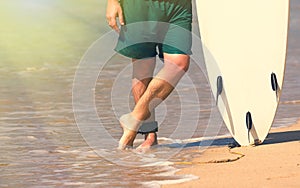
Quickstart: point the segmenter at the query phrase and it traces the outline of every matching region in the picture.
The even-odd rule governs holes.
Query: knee
[[[185,72],[189,69],[190,61],[190,57],[189,55],[181,54],[169,54],[165,55],[165,62],[169,61],[171,63],[176,65],[179,70],[183,70]]]
[[[184,57],[181,57],[181,59],[180,68],[186,72],[187,71],[188,71],[190,63],[190,56],[186,55],[181,55]]]
[[[148,59],[134,60],[133,61],[133,78],[135,78],[139,80],[147,79],[152,78],[154,69],[155,67],[155,58],[146,58]]]
[[[191,61],[184,61],[179,65],[178,65],[180,69],[181,69],[185,72],[187,72],[189,68],[190,62]]]
[[[140,81],[151,79],[153,77],[153,73],[148,70],[145,69],[145,70],[134,71],[132,77],[134,79],[136,79]]]

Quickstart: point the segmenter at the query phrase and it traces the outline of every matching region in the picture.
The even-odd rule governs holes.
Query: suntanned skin
[[[106,17],[108,25],[114,30],[119,33],[120,31],[119,27],[118,27],[116,18],[118,17],[120,24],[122,25],[126,24],[124,22],[123,13],[122,9],[118,1],[119,0],[108,0],[107,3]]]
[[[134,59],[132,60],[133,64],[133,68],[132,87],[132,92],[134,99],[135,103],[137,103],[142,96],[146,90],[149,84],[152,79],[156,63],[156,59],[154,58],[147,58],[149,59],[138,60]],[[145,141],[136,149],[147,149],[154,145],[157,145],[157,134],[155,133],[149,133],[145,135]],[[147,119],[148,122],[152,122],[155,121],[155,115],[154,108],[151,113],[151,117]]]
[[[155,64],[155,58],[142,60],[139,60],[139,64],[135,66],[136,60],[133,60],[133,68],[134,66],[133,75],[133,86],[132,91],[136,104],[131,114],[135,119],[142,121],[146,121],[154,117],[153,111],[161,102],[167,98],[183,75],[188,70],[190,59],[189,55],[179,54],[170,54],[164,53],[164,66],[154,78],[152,78],[152,75]],[[116,0],[108,0],[107,11],[106,15],[109,26],[117,32],[120,31],[116,20],[118,16],[121,25],[125,25],[124,21],[122,9],[118,1]],[[137,132],[127,129],[121,122],[121,126],[123,129],[123,134],[119,142],[119,149],[124,149],[128,146],[132,146],[135,138],[137,134]],[[145,137],[145,141],[138,147],[139,149],[148,148],[153,145],[157,144],[157,137],[156,133],[150,133]],[[143,68],[148,68],[148,72],[140,72],[146,69]],[[144,79],[136,79],[135,76],[138,76]],[[140,68],[145,65],[147,67]]]

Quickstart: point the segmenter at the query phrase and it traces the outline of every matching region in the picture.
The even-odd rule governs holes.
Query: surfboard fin
[[[217,79],[217,90],[216,101],[216,105],[218,105],[218,102],[219,94],[220,96],[223,90],[223,81],[222,76],[218,76]]]
[[[248,131],[248,140],[250,144],[250,132],[252,128],[253,124],[251,113],[248,111],[246,114],[246,124]]]
[[[280,91],[276,75],[277,74],[273,73],[271,75],[271,83],[272,89],[275,93],[276,91],[276,97],[278,101],[279,95],[279,91]]]

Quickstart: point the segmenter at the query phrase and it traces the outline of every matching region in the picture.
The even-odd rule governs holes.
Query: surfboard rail
[[[216,0],[196,0],[196,6],[202,45],[205,61],[212,92],[216,99],[216,103],[224,121],[231,134],[238,143],[243,146],[261,143],[264,141],[273,123],[279,102],[284,77],[287,43],[289,12],[289,0],[228,0],[224,1]]]

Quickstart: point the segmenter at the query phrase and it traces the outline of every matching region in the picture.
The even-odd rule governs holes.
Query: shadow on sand
[[[276,133],[270,133],[267,137],[263,144],[270,144],[283,143],[287,142],[300,141],[300,130],[297,130],[295,131],[280,132]]]
[[[187,143],[185,144],[177,143],[161,145],[161,146],[165,147],[176,148],[182,148],[199,147],[218,146],[227,146],[231,147],[237,144],[235,140],[231,137],[227,138],[222,138],[212,139],[194,142]],[[272,144],[283,143],[287,142],[300,141],[300,129],[296,131],[279,132],[273,133],[269,133],[269,134],[265,140],[262,145],[267,145]]]

